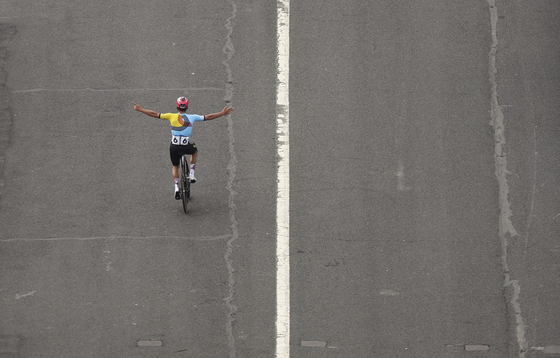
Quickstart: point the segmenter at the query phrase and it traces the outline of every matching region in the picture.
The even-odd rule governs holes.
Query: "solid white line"
[[[278,53],[277,74],[277,155],[278,159],[277,180],[278,184],[277,191],[277,246],[276,250],[277,264],[277,275],[276,296],[277,304],[276,327],[277,338],[276,347],[276,358],[288,358],[290,354],[290,284],[289,239],[289,0],[277,0],[277,49]]]

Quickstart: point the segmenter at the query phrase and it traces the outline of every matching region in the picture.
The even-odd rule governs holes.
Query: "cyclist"
[[[179,178],[179,171],[180,159],[183,154],[191,154],[190,169],[190,177],[191,183],[197,182],[194,176],[195,166],[197,159],[197,147],[190,139],[191,134],[194,123],[198,121],[208,121],[230,114],[234,109],[226,106],[221,112],[201,116],[199,115],[185,114],[188,108],[189,102],[186,97],[179,97],[176,102],[178,113],[167,113],[163,114],[150,110],[145,109],[133,102],[134,109],[149,116],[169,121],[172,128],[172,137],[170,147],[170,155],[173,166],[172,174],[174,179],[175,199],[180,200],[178,176]]]

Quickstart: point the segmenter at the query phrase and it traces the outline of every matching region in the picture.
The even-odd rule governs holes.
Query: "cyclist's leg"
[[[173,166],[172,173],[174,181],[175,197],[178,201],[180,199],[179,188],[179,184],[178,180],[179,176],[179,171],[180,159],[181,155],[178,151],[178,146],[171,144],[170,147],[170,157]]]
[[[191,183],[195,183],[196,179],[194,175],[195,167],[195,166],[197,162],[197,157],[198,151],[196,145],[197,144],[192,143],[192,145],[189,145],[190,159],[190,179]]]
[[[177,200],[181,199],[179,189],[180,189],[179,184],[180,186],[179,179],[179,167],[177,166],[173,166],[173,170],[174,185],[175,199]]]

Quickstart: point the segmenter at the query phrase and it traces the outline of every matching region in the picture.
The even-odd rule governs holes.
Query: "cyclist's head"
[[[188,109],[189,100],[185,97],[179,97],[177,100],[177,109],[180,110],[184,110]]]

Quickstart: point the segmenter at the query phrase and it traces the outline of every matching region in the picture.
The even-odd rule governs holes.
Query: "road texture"
[[[274,351],[274,195],[275,177],[274,104],[274,42],[264,42],[274,31],[274,7],[246,6],[238,10],[233,2],[151,2],[123,1],[95,3],[85,1],[37,2],[2,2],[3,71],[9,73],[3,89],[10,99],[3,115],[12,117],[2,134],[9,137],[9,145],[3,148],[3,183],[1,209],[1,352],[21,357],[127,357],[182,356],[211,357]],[[174,200],[169,153],[169,124],[133,111],[132,101],[159,112],[175,111],[174,100],[183,94],[189,97],[191,113],[206,114],[220,111],[227,103],[235,108],[234,115],[195,125],[193,137],[200,150],[190,212],[184,215],[180,202]],[[262,44],[233,43],[233,26],[240,17],[246,26],[236,30],[237,35]],[[160,342],[161,346],[143,346],[140,342]],[[236,52],[244,52],[244,56],[233,61]]]
[[[0,357],[271,357],[275,356],[276,202],[276,2],[198,0],[157,2],[122,0],[108,2],[8,0],[0,3]],[[290,3],[290,166],[291,357],[547,357],[559,351],[559,177],[559,4],[553,0],[529,2],[437,0],[306,1]],[[180,94],[190,98],[190,113],[209,114],[233,105],[233,115],[194,125],[193,138],[201,151],[188,215],[174,199],[168,150],[169,124],[133,111],[132,101],[157,112],[170,112]]]
[[[310,22],[298,21],[298,17],[319,11],[309,4],[294,7],[294,32],[302,35],[293,39],[294,49],[318,60],[291,73],[297,78],[306,77],[292,85],[292,110],[295,114],[293,147],[306,147],[310,163],[296,163],[293,176],[294,198],[302,198],[292,211],[294,219],[306,220],[295,225],[292,248],[297,256],[293,287],[294,334],[299,334],[302,340],[328,341],[329,355],[400,357],[464,356],[464,344],[491,346],[488,356],[507,356],[509,337],[497,225],[498,188],[494,171],[493,128],[489,126],[490,90],[488,67],[491,40],[488,5],[481,2],[476,5],[459,2],[376,2],[376,6],[349,1],[323,8]],[[312,37],[319,34],[330,40],[328,47],[320,43],[309,47]],[[297,95],[299,91],[313,94],[305,97]],[[319,92],[306,86],[326,89]]]
[[[559,151],[558,98],[558,16],[560,8],[556,2],[522,3],[445,1],[348,1],[318,5],[312,2],[292,2],[291,143],[292,163],[292,351],[294,356],[378,357],[534,357],[558,350],[558,240],[558,155]],[[313,348],[314,342],[321,342],[326,348]]]

